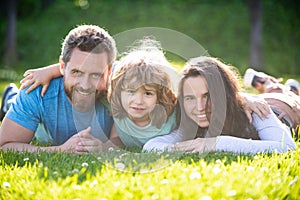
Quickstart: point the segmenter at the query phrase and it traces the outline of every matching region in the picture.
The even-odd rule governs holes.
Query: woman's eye
[[[184,97],[185,102],[186,101],[190,101],[194,99],[193,97],[187,96],[188,97]]]
[[[209,97],[209,93],[207,93],[203,95],[203,99],[205,99],[205,100]]]

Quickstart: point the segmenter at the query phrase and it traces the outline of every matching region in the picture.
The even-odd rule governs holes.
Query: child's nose
[[[136,103],[140,104],[143,103],[143,95],[138,93],[134,96],[135,100],[134,98],[135,102]]]

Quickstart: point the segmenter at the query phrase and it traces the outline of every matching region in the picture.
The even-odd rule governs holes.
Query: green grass
[[[246,156],[227,153],[193,154],[188,155],[144,153],[135,153],[112,151],[106,154],[96,155],[71,155],[59,153],[24,153],[0,152],[0,199],[297,199],[300,194],[300,150],[298,146],[295,151],[281,154]],[[119,170],[121,165],[123,171]]]

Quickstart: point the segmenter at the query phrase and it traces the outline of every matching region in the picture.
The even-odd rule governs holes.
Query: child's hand
[[[20,89],[23,89],[29,86],[30,86],[26,92],[27,94],[31,92],[33,90],[40,85],[44,86],[43,87],[41,92],[41,96],[43,97],[49,86],[51,79],[61,76],[59,69],[59,65],[58,64],[54,64],[46,67],[36,69],[32,69],[25,71],[24,76],[24,77],[20,82],[21,86]]]
[[[48,74],[47,70],[39,69],[30,69],[32,70],[27,70],[24,74],[25,77],[20,81],[21,85],[20,89],[23,89],[29,86],[30,86],[26,92],[27,94],[31,92],[33,90],[40,85],[42,85],[43,86],[41,94],[42,98],[43,97],[49,85],[50,81],[52,78],[53,77],[49,77],[49,72]]]

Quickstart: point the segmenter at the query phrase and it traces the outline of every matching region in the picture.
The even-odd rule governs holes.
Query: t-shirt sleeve
[[[33,131],[35,131],[40,121],[40,109],[42,109],[41,103],[42,103],[40,95],[40,90],[36,89],[28,94],[25,93],[26,89],[24,90],[20,90],[14,102],[12,103],[7,115],[8,118],[22,126]]]

